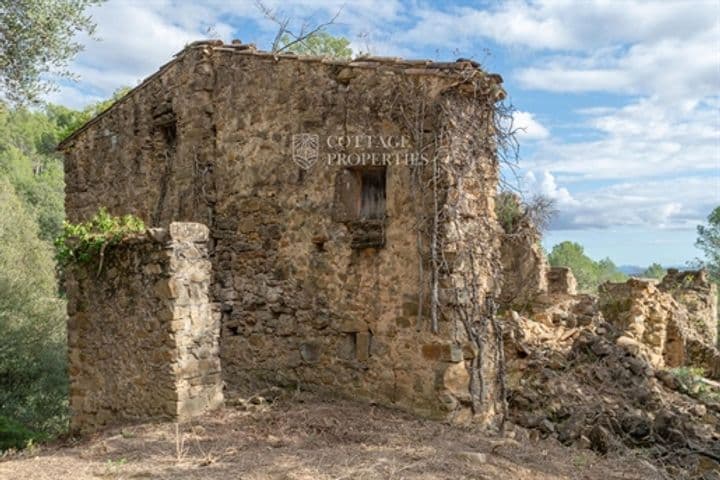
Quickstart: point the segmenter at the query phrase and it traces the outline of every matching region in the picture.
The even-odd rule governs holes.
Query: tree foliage
[[[660,279],[664,277],[666,273],[666,269],[662,267],[659,263],[653,263],[640,275],[645,278]]]
[[[703,252],[705,259],[700,261],[701,265],[708,269],[710,276],[716,283],[720,283],[720,206],[718,206],[707,216],[707,225],[700,225],[697,227],[698,239],[694,245]]]
[[[574,242],[566,241],[554,246],[548,257],[548,260],[551,266],[556,266],[569,267],[572,271],[578,283],[578,288],[584,292],[592,292],[596,291],[598,286],[606,281],[617,282],[625,281],[628,277],[618,270],[616,265],[608,258],[597,261],[593,260],[585,254],[584,249],[580,244]]]
[[[79,111],[56,105],[31,110],[22,106],[8,106],[0,101],[0,339],[0,426],[0,449],[23,447],[27,442],[55,436],[66,428],[67,404],[67,387],[64,301],[58,291],[53,243],[58,235],[71,233],[64,226],[64,186],[62,157],[55,151],[58,142],[91,118],[106,109],[128,90],[120,89],[108,100],[95,103]],[[124,228],[142,229],[134,219],[117,219],[106,214],[97,218],[91,229],[82,230],[85,226],[77,226],[78,243],[70,246],[61,241],[60,247],[76,247],[65,251],[68,257],[76,258],[97,253],[103,244],[114,241]],[[94,229],[104,232],[104,236],[91,239]]]
[[[115,91],[109,99],[95,102],[88,105],[81,110],[75,110],[59,105],[47,105],[46,110],[49,117],[58,128],[57,138],[60,142],[69,136],[91,119],[105,111],[121,98],[125,96],[131,89],[130,87],[121,87]]]
[[[95,24],[86,12],[91,5],[98,4],[103,0],[0,0],[0,94],[12,103],[21,103],[37,101],[40,95],[52,89],[52,84],[47,79],[49,75],[71,78],[72,74],[67,68],[69,63],[83,47],[75,38],[78,33],[94,34]]]
[[[7,179],[12,185],[16,194],[22,199],[28,213],[35,218],[39,226],[39,236],[49,242],[59,234],[64,216],[64,183],[62,161],[60,157],[54,150],[64,125],[57,123],[53,117],[42,111],[31,111],[21,107],[9,109],[0,102],[0,177]]]
[[[64,184],[62,158],[54,151],[58,141],[80,113],[62,107],[48,106],[43,110],[32,110],[19,106],[11,108],[0,102],[0,339],[0,423],[0,449],[22,447],[27,443],[56,435],[66,428],[67,404],[67,388],[64,302],[58,293],[52,241],[61,232],[64,215]]]
[[[353,52],[350,46],[350,42],[347,38],[340,36],[334,36],[324,31],[320,31],[302,40],[296,42],[290,45],[293,40],[287,35],[281,36],[281,49],[288,45],[290,50],[297,54],[304,55],[318,55],[344,59],[352,58]]]
[[[291,23],[298,23],[278,9],[269,7],[263,0],[255,0],[255,6],[267,20],[277,25],[277,31],[271,46],[270,50],[275,53],[291,51],[303,55],[322,55],[337,58],[350,58],[353,53],[351,49],[349,40],[343,37],[330,35],[326,29],[335,22],[342,12],[342,6],[337,10],[333,16],[324,22],[313,25],[306,20],[299,22],[298,29],[291,28]]]
[[[67,393],[64,302],[58,297],[52,248],[40,238],[38,225],[9,181],[0,177],[0,338],[0,428],[0,437],[9,438],[15,443],[20,439],[28,440],[59,433],[64,430],[66,421]]]

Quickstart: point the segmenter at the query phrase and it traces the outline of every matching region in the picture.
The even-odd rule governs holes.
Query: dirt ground
[[[639,456],[600,457],[590,451],[564,447],[554,440],[530,440],[524,430],[512,426],[504,435],[486,433],[476,427],[463,428],[416,418],[400,412],[368,404],[321,397],[302,392],[287,395],[272,402],[260,398],[230,401],[227,408],[194,420],[191,424],[153,423],[113,429],[82,439],[72,439],[5,456],[0,460],[0,479],[136,479],[140,478],[175,479],[301,480],[442,479],[637,479],[647,480],[663,477],[652,465]]]

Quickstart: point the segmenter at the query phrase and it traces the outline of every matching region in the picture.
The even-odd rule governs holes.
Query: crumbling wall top
[[[502,86],[503,80],[499,74],[488,73],[481,69],[479,63],[470,59],[462,58],[447,62],[438,62],[427,59],[412,60],[393,57],[362,55],[352,59],[341,59],[324,56],[300,55],[292,53],[276,53],[258,50],[254,44],[244,44],[235,40],[229,44],[225,44],[220,40],[201,40],[190,43],[179,52],[168,62],[105,110],[90,120],[57,145],[57,151],[64,151],[70,147],[77,136],[113,110],[117,105],[122,103],[152,82],[179,61],[191,53],[200,50],[203,54],[224,53],[268,59],[276,61],[296,61],[356,69],[370,69],[384,75],[402,74],[404,75],[442,77],[448,79],[454,86],[471,85],[472,88],[459,89],[474,95],[478,93],[489,96],[495,101],[500,101],[507,96]],[[339,77],[343,75],[341,70]]]

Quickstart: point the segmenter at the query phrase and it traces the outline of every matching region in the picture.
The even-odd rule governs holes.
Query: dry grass
[[[648,480],[656,477],[651,466],[639,458],[601,458],[589,451],[568,449],[552,441],[529,441],[520,429],[501,436],[494,436],[475,428],[461,428],[417,418],[384,408],[341,400],[323,398],[307,393],[300,393],[268,405],[252,405],[250,410],[229,407],[197,419],[190,424],[158,423],[109,430],[89,438],[36,448],[32,451],[8,456],[0,464],[0,479],[131,479],[146,478],[189,479],[377,480],[396,479],[636,479]]]

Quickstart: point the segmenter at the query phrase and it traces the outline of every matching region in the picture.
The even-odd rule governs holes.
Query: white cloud
[[[718,23],[692,35],[684,37],[671,36],[653,41],[638,43],[626,48],[611,48],[585,54],[558,56],[544,59],[541,66],[533,66],[519,69],[517,77],[523,87],[556,92],[589,92],[593,91],[660,96],[669,99],[688,97],[697,98],[715,94],[720,90],[720,76],[717,71],[720,60]]]
[[[89,98],[107,98],[116,89],[123,86],[134,86],[169,60],[189,42],[206,37],[208,25],[213,24],[216,30],[228,35],[233,29],[221,21],[217,14],[208,9],[182,3],[178,4],[164,0],[145,2],[133,0],[118,0],[105,3],[91,9],[90,13],[97,24],[96,34],[99,42],[83,36],[78,40],[85,46],[85,50],[79,54],[71,70],[80,77],[80,84],[64,86],[47,98],[51,101],[58,101],[73,107],[82,107]]]
[[[523,179],[528,194],[541,194],[554,200],[559,213],[553,224],[553,228],[563,230],[625,226],[667,229],[682,229],[693,228],[703,220],[720,199],[720,179],[709,177],[689,177],[642,182],[624,182],[612,185],[594,188],[572,194],[565,188],[559,187],[555,178],[549,171],[538,174],[529,171]]]
[[[220,21],[218,17],[208,12],[200,13],[195,6],[184,4],[176,5],[166,1],[142,2],[128,0],[126,1],[111,1],[94,8],[91,13],[98,26],[97,31],[100,42],[84,41],[86,49],[78,59],[78,63],[87,67],[109,67],[136,76],[149,74],[165,63],[187,43],[207,36],[207,28],[212,24],[215,29],[228,33],[233,29]],[[187,18],[196,13],[193,19]]]
[[[621,3],[607,0],[584,0],[581,4],[570,0],[516,0],[482,8],[467,7],[419,8],[413,25],[393,36],[393,41],[406,45],[453,48],[477,52],[475,45],[481,45],[489,39],[500,45],[515,48],[516,55],[529,50],[535,50],[535,65],[526,65],[516,70],[516,76],[523,87],[556,92],[582,92],[595,91],[660,96],[671,98],[689,94],[699,98],[720,90],[720,76],[718,72],[720,29],[719,6],[714,0],[658,1],[627,0]]]
[[[491,39],[499,44],[524,47],[539,50],[583,51],[618,43],[632,43],[666,38],[669,31],[684,37],[713,26],[717,18],[717,4],[713,0],[652,2],[627,0],[622,3],[604,0],[584,0],[581,4],[571,0],[505,1],[490,8],[452,7],[441,10],[430,8],[417,9],[418,22],[399,38],[404,41],[436,46],[445,46],[460,38],[468,40]]]
[[[89,93],[77,85],[71,84],[65,84],[62,87],[48,93],[45,98],[48,102],[65,106],[71,108],[80,109],[92,103],[107,99],[107,96],[100,96]]]
[[[536,140],[548,138],[551,135],[547,128],[537,121],[532,113],[521,111],[516,111],[513,115],[513,128],[517,129],[517,133],[519,140]]]
[[[80,77],[80,83],[75,86],[65,85],[57,92],[48,96],[48,100],[59,101],[75,107],[82,106],[81,102],[90,97],[106,98],[116,89],[123,86],[134,86],[168,61],[188,43],[199,39],[218,38],[227,41],[239,37],[244,41],[258,43],[261,48],[268,46],[278,29],[277,25],[265,17],[253,0],[191,2],[179,0],[111,0],[89,10],[97,26],[96,34],[100,42],[83,36],[79,40],[85,47],[70,69]],[[342,14],[331,29],[341,29],[354,43],[354,48],[366,50],[368,45],[376,54],[412,55],[412,51],[388,40],[383,27],[399,19],[403,8],[399,1],[363,0],[350,3],[343,0],[300,0],[289,3],[278,0],[267,0],[262,3],[277,13],[278,17],[291,19],[290,28],[299,32],[303,25],[317,25],[330,20],[339,10]],[[260,38],[243,38],[234,25],[249,25],[251,31],[260,32]],[[79,89],[92,94],[79,94]]]
[[[533,171],[528,171],[523,179],[523,189],[528,196],[540,195],[551,199],[555,201],[558,208],[575,207],[578,203],[566,188],[559,187],[554,176],[549,171],[544,170],[539,178]]]
[[[522,45],[543,48],[561,48],[571,43],[572,39],[556,18],[543,15],[535,9],[530,8],[527,4],[515,2],[494,10],[484,10],[467,7],[455,8],[447,12],[428,8],[418,10],[417,15],[419,19],[411,29],[398,35],[398,41],[433,46],[444,46],[461,41],[467,42],[483,38],[490,38],[500,43]]]
[[[659,98],[645,98],[621,108],[589,111],[584,126],[594,129],[597,134],[593,140],[568,143],[555,140],[545,142],[523,163],[526,168],[537,170],[546,169],[561,175],[566,180],[616,179],[654,177],[665,175],[685,175],[695,172],[704,171],[717,176],[720,172],[720,158],[717,107],[710,101],[704,101],[693,106],[670,104]]]

